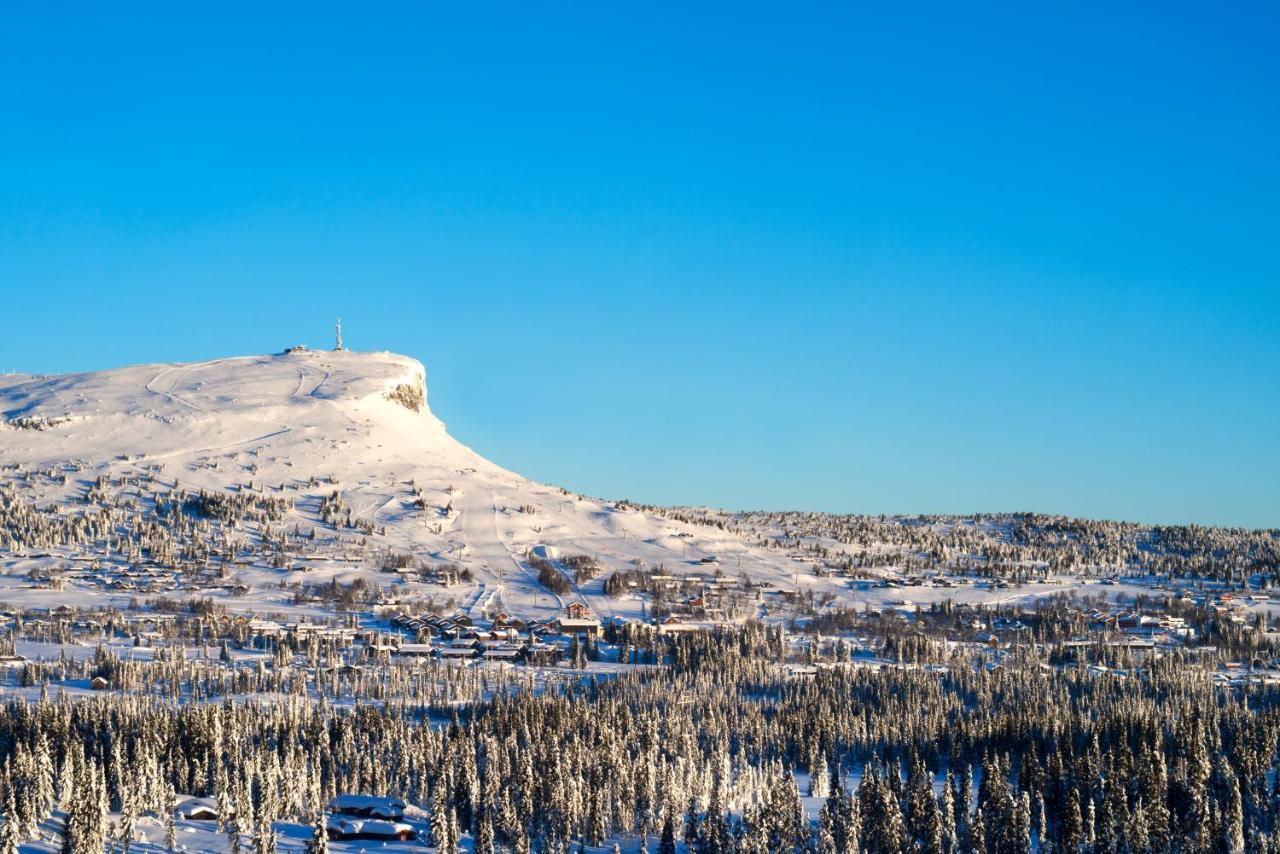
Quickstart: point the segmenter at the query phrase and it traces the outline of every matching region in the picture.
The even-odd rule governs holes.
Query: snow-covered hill
[[[233,612],[331,614],[339,602],[367,611],[376,602],[396,601],[408,609],[550,618],[572,600],[582,600],[598,617],[672,612],[701,620],[775,619],[850,606],[909,607],[934,601],[1007,602],[1079,588],[1110,576],[1141,576],[1128,584],[1130,593],[1149,592],[1153,574],[1236,580],[1273,575],[1280,558],[1280,532],[1148,526],[1021,514],[963,517],[874,517],[800,513],[731,513],[695,508],[648,508],[590,498],[528,479],[494,464],[452,437],[428,408],[425,366],[400,354],[296,350],[282,354],[135,367],[50,377],[0,376],[0,608],[149,603],[207,598]]]
[[[272,591],[282,578],[310,584],[365,576],[372,585],[393,587],[400,595],[454,599],[459,606],[549,616],[571,598],[581,598],[599,613],[640,614],[639,598],[603,596],[602,581],[612,570],[662,566],[678,575],[706,569],[699,561],[714,555],[724,572],[749,571],[753,578],[793,583],[796,569],[789,558],[744,542],[744,536],[575,495],[507,472],[453,438],[428,407],[424,365],[413,359],[394,354],[299,350],[278,355],[231,358],[196,363],[152,365],[50,377],[0,377],[0,480],[40,508],[58,505],[63,513],[83,512],[86,494],[146,518],[158,497],[173,493],[225,492],[287,501],[290,506],[265,532],[266,539],[293,532],[283,569],[241,559],[230,579],[253,590],[253,606],[288,605],[289,595]],[[597,559],[603,569],[595,578],[558,595],[539,582],[526,556],[533,550],[570,575],[562,559],[579,555]],[[390,560],[407,555],[424,567],[455,565],[470,571],[471,581],[445,589],[379,570]],[[32,551],[56,555],[41,559],[51,563],[69,554],[87,558],[102,551],[86,543],[61,549],[18,549],[6,558],[9,569],[32,566]],[[63,590],[9,590],[0,597],[35,604],[67,595]],[[249,526],[226,536],[245,540],[249,554],[262,533]]]

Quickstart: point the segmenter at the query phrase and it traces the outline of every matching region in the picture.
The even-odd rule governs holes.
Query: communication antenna
[[[341,320],[342,319],[338,318],[335,326],[336,336],[335,351],[343,351],[342,329]]]

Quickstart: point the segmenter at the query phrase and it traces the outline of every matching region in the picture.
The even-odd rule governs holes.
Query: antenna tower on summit
[[[341,320],[338,317],[335,328],[336,334],[335,351],[343,351],[342,329]]]

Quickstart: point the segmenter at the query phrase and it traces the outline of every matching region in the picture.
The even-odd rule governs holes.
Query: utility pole
[[[342,335],[341,320],[339,316],[335,325],[336,336],[335,351],[341,351],[345,348],[343,346]]]

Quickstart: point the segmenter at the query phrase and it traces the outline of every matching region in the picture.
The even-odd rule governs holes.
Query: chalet
[[[527,628],[526,623],[504,612],[500,612],[493,619],[492,626],[495,630],[502,629],[512,629],[518,631]]]
[[[1122,631],[1129,631],[1136,630],[1141,624],[1142,616],[1137,612],[1123,613],[1117,616],[1116,621],[1116,627]]]
[[[93,690],[99,691],[108,689],[110,686],[109,680],[101,676],[95,676],[90,680],[89,687]]]
[[[801,680],[806,680],[814,678],[818,672],[818,668],[814,665],[794,664],[784,664],[785,677],[788,681]]]
[[[268,637],[276,637],[283,633],[284,627],[278,623],[270,620],[260,619],[255,618],[249,621],[248,626],[249,631],[257,635]]]
[[[567,635],[584,635],[593,637],[599,634],[601,629],[600,621],[593,616],[588,606],[581,601],[571,603],[565,607],[565,616],[560,618],[556,621],[555,628],[560,632]]]
[[[332,799],[328,805],[328,811],[339,815],[366,818],[374,818],[397,822],[403,818],[407,803],[398,798],[355,794],[342,794]]]
[[[559,631],[566,635],[585,635],[591,637],[597,636],[602,629],[599,620],[593,618],[585,619],[577,619],[566,617],[558,620],[556,626]]]
[[[430,643],[402,643],[395,650],[395,655],[403,657],[422,657],[434,655],[436,650]]]
[[[440,648],[439,653],[440,657],[444,659],[461,659],[472,658],[476,656],[478,650],[473,642],[459,641]]]
[[[485,660],[514,661],[518,658],[522,649],[518,646],[510,644],[502,644],[483,647],[482,656]]]
[[[177,808],[177,814],[183,819],[195,821],[216,821],[219,817],[219,810],[216,800],[209,798],[191,798],[181,803]],[[229,811],[234,815],[234,807],[228,804]]]
[[[698,631],[700,627],[696,624],[684,622],[677,616],[671,615],[660,621],[657,625],[658,634],[669,634]]]
[[[337,816],[331,816],[326,823],[326,830],[329,838],[336,841],[353,840],[394,841],[411,841],[416,839],[416,832],[411,825],[401,822],[386,821],[377,819],[348,819]]]

